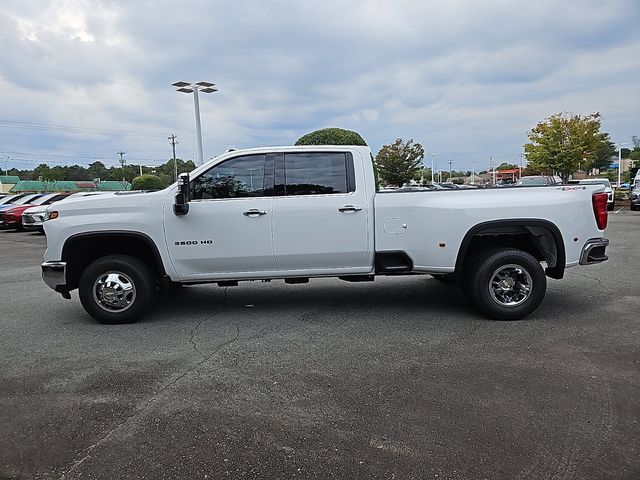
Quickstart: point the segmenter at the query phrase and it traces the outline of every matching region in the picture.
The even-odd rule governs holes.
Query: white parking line
[[[617,214],[621,211],[622,211],[624,207],[621,208],[614,212],[616,214]]]

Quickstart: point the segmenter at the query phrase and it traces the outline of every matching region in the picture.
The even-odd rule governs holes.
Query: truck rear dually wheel
[[[473,262],[468,270],[465,285],[466,292],[473,303],[485,314],[489,317],[496,320],[515,320],[522,319],[536,310],[544,298],[546,291],[546,276],[538,260],[528,253],[518,249],[505,248],[486,251]]]
[[[155,292],[154,278],[146,264],[137,258],[124,255],[111,255],[96,260],[87,267],[81,276],[79,284],[79,297],[84,308],[93,318],[104,324],[116,324],[133,323],[139,320],[146,312],[151,305]]]

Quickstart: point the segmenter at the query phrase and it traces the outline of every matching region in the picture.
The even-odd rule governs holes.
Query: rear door
[[[352,153],[335,151],[303,152],[279,153],[276,159],[275,190],[273,209],[273,240],[275,257],[279,271],[318,270],[329,270],[344,269],[342,273],[358,273],[371,268],[366,261],[368,250],[368,224],[370,213],[368,207],[361,163],[356,167]]]

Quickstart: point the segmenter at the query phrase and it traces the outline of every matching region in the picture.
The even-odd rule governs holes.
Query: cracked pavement
[[[638,276],[640,261],[640,211],[610,215],[608,263],[568,270],[564,281],[549,280],[547,298],[534,316],[519,322],[492,322],[480,317],[457,291],[428,277],[378,278],[374,283],[354,284],[332,279],[313,280],[307,285],[287,285],[282,282],[244,283],[238,287],[194,286],[167,294],[143,323],[120,326],[98,325],[84,312],[74,291],[69,302],[43,285],[38,267],[45,242],[39,234],[0,232],[0,468],[0,479],[152,478],[157,479],[277,478],[600,479],[640,478],[640,292]]]

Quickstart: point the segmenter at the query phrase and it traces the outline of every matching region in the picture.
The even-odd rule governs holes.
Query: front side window
[[[244,156],[233,158],[215,166],[192,181],[191,190],[191,199],[197,200],[254,197],[260,197],[264,195],[264,185],[266,161],[266,156],[262,154]]]
[[[285,178],[285,195],[304,195],[349,193],[355,190],[353,179],[353,161],[350,155],[344,153],[322,152],[311,152],[307,153],[291,153],[285,154],[284,162]]]

